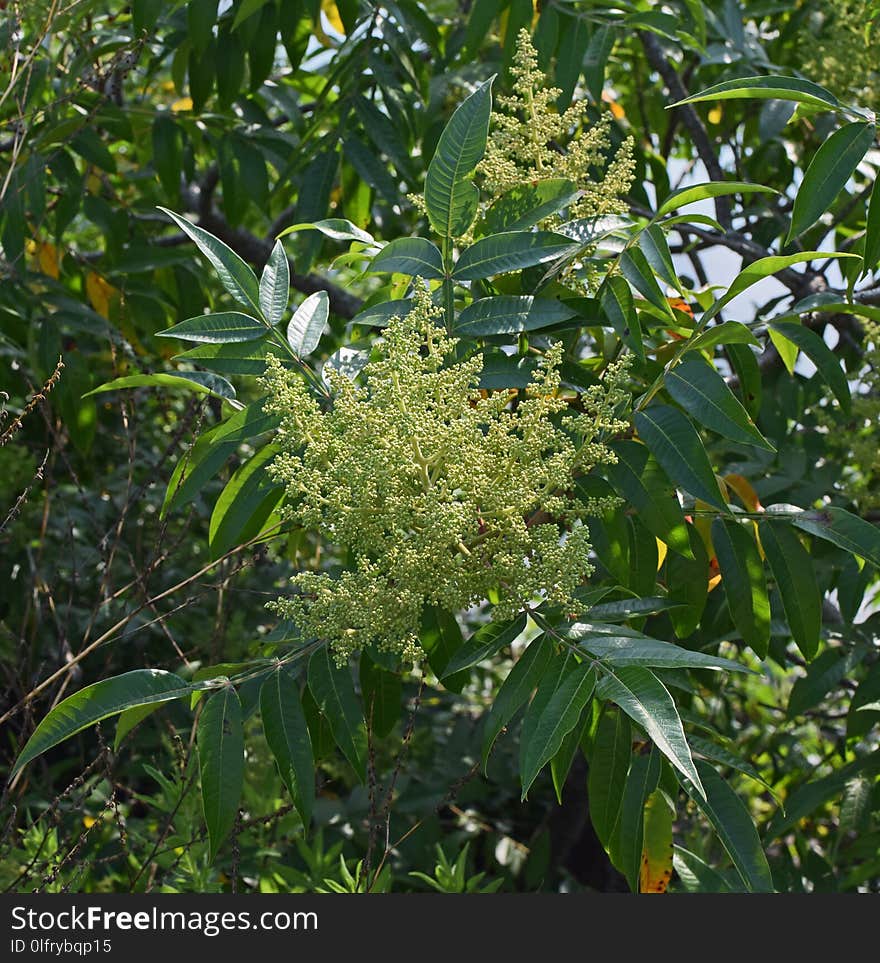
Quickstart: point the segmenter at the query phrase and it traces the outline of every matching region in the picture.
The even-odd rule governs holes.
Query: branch
[[[694,144],[711,180],[716,181],[723,181],[725,177],[715,150],[712,145],[707,132],[695,109],[689,104],[674,109],[690,133]],[[639,36],[650,65],[662,78],[671,96],[678,101],[686,98],[689,94],[677,73],[663,52],[660,43],[654,35],[645,31],[639,31]],[[715,200],[717,220],[728,230],[732,225],[732,211],[729,198],[725,196],[718,196]]]

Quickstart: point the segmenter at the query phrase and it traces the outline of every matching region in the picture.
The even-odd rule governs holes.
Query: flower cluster
[[[369,644],[414,657],[423,608],[430,605],[456,612],[488,598],[494,602],[494,618],[507,620],[528,603],[544,598],[575,608],[574,591],[592,571],[587,518],[612,506],[575,495],[575,477],[613,457],[601,440],[625,427],[616,414],[630,398],[624,387],[626,365],[609,366],[601,383],[581,398],[581,413],[568,414],[569,402],[559,394],[561,347],[550,349],[521,397],[477,390],[483,356],[454,361],[455,341],[436,326],[436,310],[427,291],[418,291],[409,315],[393,319],[358,385],[339,373],[327,372],[335,398],[332,410],[321,410],[300,379],[271,357],[262,384],[271,396],[265,407],[281,416],[280,447],[272,472],[288,489],[286,516],[338,547],[347,564],[341,573],[303,572],[293,579],[295,594],[272,604],[279,614],[292,620],[307,637],[329,638],[338,660]]]
[[[512,96],[497,96],[486,153],[478,168],[484,179],[483,186],[490,195],[497,196],[519,184],[537,179],[566,178],[575,182],[583,194],[570,210],[572,218],[588,218],[625,213],[627,208],[624,199],[635,175],[632,140],[626,140],[608,165],[601,180],[596,181],[590,172],[605,169],[605,157],[610,147],[610,114],[603,114],[597,123],[586,127],[587,104],[583,101],[576,102],[560,114],[554,106],[562,91],[548,85],[546,76],[538,67],[538,57],[527,29],[521,29],[511,70],[514,79]]]

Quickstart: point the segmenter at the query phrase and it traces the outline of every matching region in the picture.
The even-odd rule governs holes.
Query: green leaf
[[[602,309],[618,336],[636,355],[641,361],[645,361],[645,356],[641,328],[634,301],[628,282],[619,275],[609,275],[602,285],[599,294]]]
[[[496,296],[481,299],[472,303],[461,312],[454,326],[454,334],[458,336],[477,337],[519,333],[544,328],[572,318],[577,312],[556,299],[527,296]]]
[[[604,622],[616,622],[660,613],[681,606],[681,603],[673,601],[666,597],[660,596],[650,596],[641,598],[627,598],[590,607],[587,614],[592,619],[600,620]]]
[[[389,736],[401,714],[402,690],[401,674],[389,671],[374,661],[365,649],[360,655],[359,673],[366,720],[375,735],[381,738]]]
[[[357,314],[352,320],[352,325],[362,325],[382,327],[388,324],[393,317],[405,317],[412,309],[413,304],[412,299],[394,299],[367,307]]]
[[[706,351],[720,344],[751,344],[759,347],[760,342],[745,325],[736,321],[726,321],[721,324],[709,328],[689,338],[682,348],[682,353],[695,350]]]
[[[592,634],[589,623],[583,624],[576,623],[564,631],[565,636],[605,663],[618,667],[627,666],[642,666],[650,668],[698,668],[749,673],[750,669],[740,663],[721,657],[713,656],[683,648],[672,643],[645,637],[633,637],[625,635]]]
[[[742,773],[762,785],[778,802],[780,801],[770,784],[765,781],[756,768],[723,746],[702,737],[691,734],[689,740],[692,751],[708,760],[716,762]]]
[[[263,398],[252,404],[235,413],[223,422],[201,435],[188,455],[180,459],[173,472],[166,491],[161,513],[163,518],[170,510],[177,508],[195,498],[202,490],[206,482],[212,479],[244,441],[276,428],[280,422],[280,416],[263,412]]]
[[[691,421],[677,409],[667,405],[655,404],[642,411],[635,412],[635,425],[640,437],[648,446],[667,475],[692,495],[723,511],[728,511],[704,447],[697,431]]]
[[[507,623],[490,622],[479,629],[452,655],[443,670],[442,678],[470,668],[495,655],[503,648],[516,640],[526,628],[527,614],[522,614],[514,621]]]
[[[544,634],[532,641],[514,665],[499,689],[485,719],[482,748],[482,764],[485,771],[490,752],[497,736],[510,721],[518,710],[529,698],[550,665],[553,654],[553,645]]]
[[[792,688],[787,708],[787,716],[792,719],[817,706],[841,681],[849,676],[854,668],[864,660],[868,651],[864,646],[857,646],[845,652],[834,649],[827,649],[808,667],[805,675],[797,679]]]
[[[867,216],[863,255],[863,274],[872,273],[880,261],[880,190],[876,190],[876,181],[871,193]]]
[[[441,135],[434,155],[428,168],[425,185],[425,202],[431,226],[443,237],[449,239],[465,234],[473,222],[477,212],[479,193],[469,178],[485,153],[491,109],[491,90],[494,76],[481,85],[456,109]]]
[[[202,344],[174,356],[174,360],[194,363],[225,375],[242,375],[259,376],[265,373],[269,354],[277,356],[282,353],[278,345],[270,340],[264,339],[259,341],[235,342],[212,344]],[[296,365],[285,352],[280,359],[283,366],[292,368]]]
[[[608,848],[611,861],[625,876],[633,893],[638,892],[639,874],[644,838],[644,809],[648,798],[659,784],[662,769],[660,753],[653,746],[649,755],[637,755],[633,757],[626,778],[617,825]]]
[[[209,395],[228,402],[234,407],[241,409],[241,405],[235,401],[235,390],[227,380],[217,375],[201,372],[183,372],[174,375],[161,373],[125,376],[105,383],[82,396],[84,397],[115,390],[143,387],[160,387],[186,390]]]
[[[669,106],[674,107],[689,103],[733,99],[772,99],[794,101],[814,108],[837,110],[841,109],[841,104],[831,92],[812,82],[796,78],[770,75],[739,78],[722,82],[690,96]]]
[[[692,793],[693,786],[685,783],[685,787],[694,801],[711,823],[748,891],[769,893],[774,891],[772,876],[751,815],[739,797],[717,773],[713,767],[698,760],[697,765],[704,789],[702,793]]]
[[[861,557],[880,568],[880,528],[845,510],[837,507],[829,507],[816,511],[805,511],[794,516],[791,521],[796,527],[833,543],[853,554]]]
[[[223,312],[193,317],[157,333],[157,337],[173,337],[182,340],[204,343],[221,343],[249,341],[264,337],[267,333],[267,326],[258,320],[240,312]]]
[[[535,716],[528,729],[528,739],[524,728],[520,759],[521,798],[525,799],[529,789],[540,771],[558,752],[566,735],[576,726],[592,694],[596,680],[596,672],[589,663],[582,663],[566,674],[545,705],[536,708]]]
[[[681,607],[669,610],[669,616],[676,634],[678,638],[686,638],[694,632],[699,624],[707,602],[709,571],[709,561],[704,542],[692,524],[687,526],[692,558],[686,557],[682,554],[668,555],[665,564],[667,589],[670,600],[681,603]]]
[[[365,782],[366,774],[365,761],[366,739],[363,713],[356,695],[350,671],[347,665],[337,666],[327,645],[323,645],[310,657],[308,665],[308,686],[320,711],[329,724],[335,741],[361,780]]]
[[[114,737],[113,752],[117,752],[126,735],[149,716],[161,708],[162,702],[137,706],[124,710],[119,716]]]
[[[714,367],[697,358],[686,360],[665,374],[664,381],[671,397],[679,404],[701,425],[725,437],[737,442],[756,446],[771,451],[776,450],[764,437],[757,428],[749,415],[727,386],[724,380]]]
[[[880,662],[875,662],[860,683],[852,697],[847,715],[847,735],[852,737],[867,734],[877,723],[880,718]]]
[[[444,278],[444,274],[441,251],[430,241],[420,237],[404,237],[391,241],[372,260],[370,270],[376,272],[398,273],[430,279]]]
[[[463,281],[488,278],[500,274],[508,273],[551,261],[578,248],[571,239],[563,235],[547,231],[511,231],[482,238],[464,250],[457,261],[452,273],[454,279]]]
[[[214,268],[221,282],[228,292],[241,303],[252,309],[255,314],[260,315],[259,294],[259,287],[256,276],[250,267],[229,247],[213,235],[182,217],[163,207],[158,207],[168,216],[192,239]]]
[[[297,308],[288,324],[287,333],[287,340],[296,355],[300,358],[308,357],[318,346],[329,316],[329,297],[326,291],[318,291],[306,298]]]
[[[277,445],[271,444],[261,449],[238,468],[229,480],[215,503],[209,526],[209,543],[212,556],[216,558],[224,554],[234,547],[247,541],[259,533],[270,514],[284,494],[284,487],[271,479],[265,470],[278,451]]]
[[[614,487],[638,513],[638,517],[651,532],[672,550],[689,558],[693,558],[689,537],[682,510],[671,484],[646,446],[634,441],[624,440],[611,443],[610,447],[617,458],[617,463],[604,466],[604,473]]]
[[[640,248],[653,271],[658,276],[670,286],[681,292],[682,288],[677,273],[663,230],[656,224],[650,224],[639,236],[638,241]]]
[[[840,128],[822,143],[807,169],[796,195],[786,244],[799,235],[816,222],[829,207],[846,184],[874,141],[875,127],[870,123],[850,123]]]
[[[640,666],[627,666],[612,670],[606,669],[596,688],[596,693],[600,698],[614,702],[645,730],[648,736],[677,769],[702,790],[699,779],[676,707],[667,689],[651,670]]]
[[[29,739],[15,763],[11,775],[15,774],[34,758],[94,723],[133,707],[169,701],[188,695],[192,689],[184,680],[169,672],[151,669],[139,669],[97,682],[82,689],[62,701],[43,718]]]
[[[210,859],[213,861],[220,846],[234,825],[237,816],[244,781],[244,745],[242,711],[238,695],[232,686],[226,686],[207,700],[198,721],[197,741],[201,786],[202,807],[209,838]]]
[[[789,524],[780,522],[767,521],[760,526],[761,543],[780,592],[786,617],[795,642],[801,652],[808,661],[814,658],[818,650],[822,619],[822,598],[815,578],[812,559]]]
[[[842,368],[838,359],[819,334],[800,324],[789,322],[772,322],[770,325],[771,331],[777,331],[800,348],[811,360],[847,415],[851,412],[851,396],[846,374]]]
[[[287,308],[290,286],[289,264],[281,241],[277,239],[269,258],[263,270],[259,287],[260,303],[263,315],[272,326],[280,323]]]
[[[654,216],[654,220],[661,218],[686,205],[707,199],[734,194],[746,194],[757,193],[778,194],[778,191],[766,186],[743,182],[721,181],[714,181],[685,187],[672,192],[666,197]]]
[[[722,577],[722,584],[733,621],[745,644],[751,647],[760,658],[766,658],[770,639],[770,607],[763,563],[755,540],[743,524],[716,518],[712,525],[712,537]]]
[[[300,698],[299,685],[289,672],[279,667],[269,675],[260,690],[260,711],[265,736],[282,778],[301,817],[304,827],[309,827],[315,796],[315,765],[310,737]]]
[[[553,178],[534,183],[518,184],[499,197],[488,210],[478,227],[478,235],[528,229],[576,200],[581,193],[573,181],[560,178]]]
[[[278,239],[295,232],[306,230],[316,230],[328,238],[341,241],[345,240],[356,241],[375,246],[375,240],[372,235],[358,227],[350,221],[344,218],[328,218],[317,221],[293,224],[282,231],[277,235]]]
[[[837,258],[856,257],[856,255],[840,252],[808,251],[790,255],[777,255],[765,257],[751,263],[739,273],[723,296],[709,307],[703,314],[700,323],[704,327],[711,318],[715,317],[723,307],[750,287],[763,279],[795,264],[822,258]]]
[[[603,710],[589,758],[588,793],[590,817],[597,836],[607,850],[618,820],[632,753],[632,730],[628,716],[623,712],[606,706]]]
[[[623,276],[647,301],[669,317],[673,318],[672,310],[666,297],[656,280],[652,269],[646,257],[640,249],[635,247],[630,247],[623,252],[619,259],[619,266]]]
[[[727,879],[711,867],[697,855],[679,846],[675,846],[673,861],[673,866],[679,877],[681,883],[688,892],[703,893],[729,893],[734,891]]]
[[[559,750],[555,753],[550,762],[552,780],[558,803],[562,804],[564,788],[576,755],[592,722],[593,712],[583,712],[576,725],[564,736]]]

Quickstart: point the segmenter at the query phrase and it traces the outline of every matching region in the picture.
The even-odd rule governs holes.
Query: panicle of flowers
[[[554,106],[562,90],[548,85],[546,76],[538,65],[538,56],[527,29],[522,29],[519,34],[511,72],[514,78],[513,95],[497,95],[486,153],[478,168],[483,177],[483,187],[494,198],[520,183],[553,178],[566,178],[575,182],[582,193],[569,212],[572,218],[586,218],[625,213],[627,208],[624,199],[635,175],[632,139],[625,140],[609,164],[605,159],[610,146],[611,117],[606,112],[593,126],[586,126],[587,103],[579,101],[560,113]],[[602,178],[596,181],[590,171],[604,170]]]
[[[338,661],[368,644],[415,659],[423,610],[433,605],[454,613],[491,597],[496,620],[508,619],[534,600],[548,599],[577,611],[576,590],[593,571],[587,518],[617,505],[617,501],[579,499],[574,479],[612,456],[602,441],[624,426],[618,417],[627,401],[625,364],[610,367],[603,382],[583,396],[583,412],[572,415],[560,389],[561,346],[552,347],[542,359],[524,396],[513,402],[508,392],[479,392],[482,355],[455,361],[455,341],[436,325],[437,310],[427,291],[418,291],[409,315],[393,319],[358,385],[337,372],[328,372],[335,404],[323,412],[299,378],[271,356],[262,385],[270,396],[265,408],[280,415],[280,448],[271,473],[287,487],[286,516],[338,548],[338,559],[349,560],[340,574],[304,571],[293,578],[294,594],[270,604],[281,616],[292,620],[307,637],[328,638]]]

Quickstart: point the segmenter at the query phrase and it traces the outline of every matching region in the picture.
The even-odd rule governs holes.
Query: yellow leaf
[[[672,876],[673,860],[673,837],[672,828],[674,811],[668,796],[660,789],[656,789],[647,799],[644,810],[643,837],[643,846],[640,871],[639,889],[641,893],[664,893]]]
[[[658,551],[658,561],[657,570],[659,571],[663,564],[667,555],[667,544],[658,538],[656,539]]]
[[[336,32],[344,36],[346,35],[346,30],[336,4],[333,0],[322,0],[321,8],[327,20],[330,27]]]
[[[37,262],[41,272],[58,281],[60,275],[59,260],[57,248],[50,242],[39,243],[37,250]]]
[[[177,113],[191,111],[193,108],[193,102],[191,97],[185,96],[174,101],[171,106],[171,111]]]
[[[756,512],[764,510],[758,496],[750,482],[744,476],[737,474],[728,474],[722,477],[725,483],[740,499],[747,510],[751,512]]]
[[[86,829],[90,829],[97,821],[94,817],[88,816],[84,816],[82,820],[83,825]]]
[[[720,124],[723,116],[723,112],[720,105],[709,110],[707,117],[710,123],[714,125]]]
[[[95,272],[90,272],[86,278],[86,292],[89,302],[95,311],[103,317],[109,319],[111,298],[119,292],[103,278]]]

